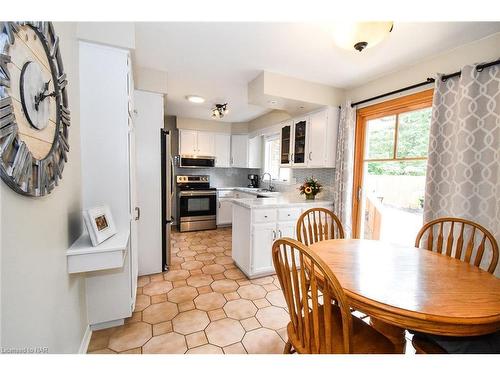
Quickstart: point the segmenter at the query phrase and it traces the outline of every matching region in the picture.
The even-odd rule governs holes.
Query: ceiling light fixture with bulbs
[[[391,22],[340,22],[335,24],[331,32],[335,42],[340,47],[349,50],[353,48],[359,52],[372,47],[380,43],[392,32],[395,23]]]
[[[227,103],[223,103],[225,104],[215,104],[215,107],[211,109],[212,114],[212,118],[217,119],[222,119],[229,111],[227,107]]]
[[[185,98],[189,101],[193,103],[200,104],[205,102],[205,99],[202,97],[198,95],[187,95]]]

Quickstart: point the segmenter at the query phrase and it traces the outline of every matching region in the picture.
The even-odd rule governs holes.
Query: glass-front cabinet
[[[293,165],[297,166],[306,164],[306,143],[307,119],[305,118],[294,120],[293,143],[293,151],[292,155]]]
[[[280,166],[291,166],[291,160],[292,138],[292,122],[287,122],[282,125],[281,131],[280,154]]]
[[[307,140],[308,118],[299,118],[282,124],[281,131],[281,141],[280,143],[281,147],[280,155],[281,160],[279,164],[283,167],[298,166],[305,166],[307,162],[306,158],[307,152]]]

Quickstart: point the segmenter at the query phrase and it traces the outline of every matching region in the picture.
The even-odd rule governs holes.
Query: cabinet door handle
[[[282,236],[282,231],[280,230],[278,230],[279,234],[279,238],[283,237]]]
[[[135,221],[141,220],[140,219],[140,207],[135,207],[136,214]]]
[[[276,240],[276,232],[277,231],[273,230],[273,241]]]
[[[312,152],[313,151],[309,152],[309,159],[311,162],[312,158]]]
[[[219,201],[218,204],[219,208],[221,208],[221,201]]]

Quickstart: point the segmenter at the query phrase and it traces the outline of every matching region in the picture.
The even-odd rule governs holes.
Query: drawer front
[[[283,208],[278,210],[278,220],[281,221],[293,221],[297,220],[300,215],[302,211],[300,208]]]
[[[231,198],[235,196],[235,192],[232,190],[221,190],[217,191],[218,198]]]
[[[276,221],[277,217],[277,211],[274,209],[255,209],[253,215],[253,221],[256,223],[261,223],[272,222]]]

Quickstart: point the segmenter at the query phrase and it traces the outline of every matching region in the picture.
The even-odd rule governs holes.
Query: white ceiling
[[[361,53],[341,49],[335,46],[329,33],[318,24],[302,23],[163,23],[136,23],[136,63],[140,66],[168,72],[167,114],[204,119],[210,119],[210,109],[214,103],[229,102],[230,113],[223,120],[230,122],[248,121],[270,110],[249,104],[247,100],[247,84],[264,70],[342,88],[354,87],[383,75],[458,46],[500,31],[500,23],[455,22],[437,23],[395,23],[393,31],[382,43]],[[187,94],[198,94],[208,99],[204,104],[193,104],[184,99]]]

